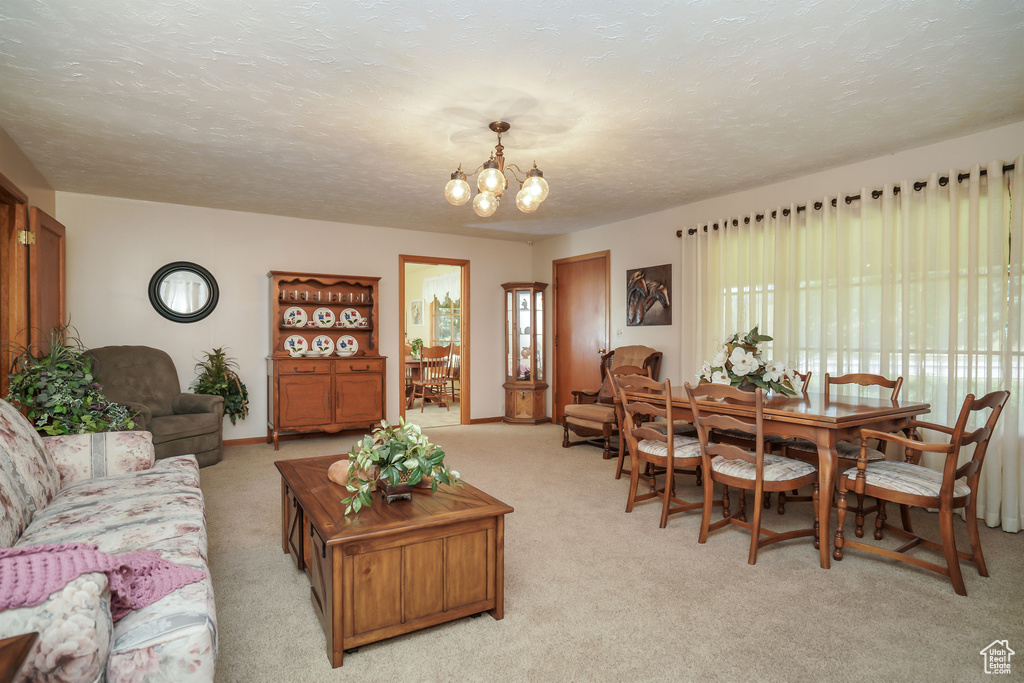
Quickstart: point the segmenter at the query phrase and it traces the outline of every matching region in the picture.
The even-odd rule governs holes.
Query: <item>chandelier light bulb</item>
[[[460,206],[466,203],[469,199],[471,195],[471,189],[465,178],[465,174],[458,170],[451,174],[451,179],[447,184],[444,191],[446,199],[453,205]]]
[[[473,204],[473,209],[478,216],[485,218],[489,217],[494,214],[498,207],[498,199],[493,193],[481,191],[474,199]]]
[[[484,167],[479,176],[478,181],[478,187],[481,193],[490,193],[496,196],[503,191],[505,186],[505,177],[498,168],[498,163],[492,159],[484,163]]]
[[[516,194],[516,205],[523,213],[533,213],[539,206],[540,202],[535,199],[524,187]]]
[[[537,203],[542,202],[547,198],[549,191],[549,187],[540,170],[535,167],[528,173],[528,177],[523,185],[523,189],[536,199]]]

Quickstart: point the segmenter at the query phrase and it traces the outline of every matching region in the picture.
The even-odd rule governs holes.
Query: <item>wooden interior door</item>
[[[12,351],[6,341],[25,346],[28,342],[28,299],[26,295],[28,279],[28,247],[20,242],[26,241],[28,214],[28,197],[4,176],[0,173],[0,396],[6,395],[7,385],[7,376],[11,366]]]
[[[554,356],[553,421],[560,424],[564,406],[572,401],[571,392],[575,390],[597,391],[601,383],[600,364],[600,350],[608,348],[610,316],[610,253],[606,251],[553,261],[554,297]]]
[[[55,219],[37,207],[31,207],[29,225],[35,241],[29,248],[29,336],[32,342],[47,343],[52,329],[67,322],[65,295],[65,227]]]

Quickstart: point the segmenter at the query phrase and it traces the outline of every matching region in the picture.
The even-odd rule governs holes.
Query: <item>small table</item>
[[[430,489],[415,489],[411,499],[388,504],[375,492],[372,506],[345,517],[343,499],[350,495],[345,488],[330,481],[326,475],[331,464],[348,456],[339,455],[275,462],[282,477],[282,548],[310,578],[312,602],[326,635],[328,656],[334,668],[342,665],[344,652],[362,645],[486,611],[495,619],[503,619],[504,516],[514,509],[470,485],[442,486],[432,495]]]
[[[39,634],[38,632],[31,632],[26,634],[14,636],[0,640],[0,681],[6,683],[15,680]]]
[[[824,394],[807,393],[795,396],[776,394],[766,395],[763,403],[764,433],[786,437],[798,437],[814,442],[817,446],[819,470],[819,550],[821,568],[830,568],[830,533],[833,492],[838,466],[837,441],[858,437],[864,428],[888,432],[898,431],[912,418],[929,412],[930,404],[860,397],[838,397],[831,400]],[[733,404],[707,400],[699,402],[702,410],[753,418],[754,406],[746,404]],[[672,386],[672,401],[674,419],[692,420],[691,408],[684,386]],[[626,389],[628,398],[654,403],[665,403],[662,399],[645,392]]]

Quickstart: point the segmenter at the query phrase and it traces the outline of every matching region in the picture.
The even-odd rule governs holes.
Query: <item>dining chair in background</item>
[[[460,401],[461,389],[460,377],[461,363],[461,344],[450,343],[450,358],[448,376],[448,390],[453,402]]]
[[[888,392],[887,398],[894,401],[898,400],[903,381],[902,375],[893,381],[881,375],[864,373],[855,373],[838,376],[832,376],[827,372],[824,377],[826,403],[833,399],[832,387],[836,385],[857,385],[863,387],[875,387]],[[782,445],[781,454],[815,464],[818,462],[817,445],[810,441],[802,439],[786,439]],[[840,468],[845,468],[858,458],[861,448],[861,439],[837,441],[836,447],[837,455],[840,460]],[[866,451],[869,462],[885,460],[885,453],[876,441]],[[786,502],[806,501],[810,498],[793,495],[787,498],[787,493],[779,493],[778,514],[784,514]],[[870,514],[875,511],[874,507],[865,509],[861,500],[858,505],[859,515]]]
[[[660,528],[666,528],[669,515],[704,508],[704,502],[689,502],[675,496],[675,474],[689,468],[692,475],[701,467],[700,441],[692,437],[676,435],[670,426],[674,424],[670,381],[658,382],[644,375],[634,374],[622,374],[615,377],[622,414],[622,428],[626,446],[630,455],[630,482],[626,512],[632,512],[635,503],[659,497],[662,503]],[[627,397],[626,390],[643,391],[660,398],[659,406]],[[648,466],[645,475],[651,491],[637,495],[642,464]],[[664,481],[660,490],[657,485],[657,475],[664,472]],[[664,423],[654,422],[660,418]]]
[[[910,421],[911,433],[909,437],[866,429],[862,431],[862,440],[875,439],[904,447],[905,461],[868,461],[865,442],[855,465],[839,476],[838,520],[834,541],[833,558],[843,560],[845,549],[853,548],[915,565],[949,577],[957,595],[967,595],[959,560],[973,561],[980,576],[988,576],[980,542],[976,506],[980,475],[990,438],[1009,395],[1008,391],[996,391],[977,399],[970,394],[966,398],[953,428],[915,420]],[[863,542],[844,539],[843,525],[847,511],[847,495],[852,489],[860,499],[868,495],[878,500],[874,537],[882,541],[885,529],[909,541],[895,550]],[[904,512],[902,529],[886,523],[885,502],[937,510],[941,542],[927,540],[912,531],[908,515]],[[964,507],[971,553],[958,552],[955,544],[953,511]],[[945,567],[906,553],[918,545],[943,553],[946,563]],[[945,460],[941,473],[919,464],[921,453],[945,454]],[[948,435],[949,443],[928,443],[916,438],[918,430],[928,430]],[[984,410],[990,411],[983,427],[968,432],[968,423],[974,414]],[[958,465],[962,448],[975,444],[973,456],[962,465]],[[863,536],[864,517],[859,513],[856,520],[858,536]]]
[[[751,535],[748,563],[755,565],[759,548],[782,541],[802,537],[812,537],[816,547],[818,528],[818,474],[816,468],[808,463],[765,452],[763,406],[763,390],[759,388],[750,393],[727,385],[702,384],[695,387],[686,382],[685,387],[698,433],[704,476],[704,501],[699,542],[705,543],[710,532],[727,525],[737,525],[750,531]],[[808,485],[814,486],[814,527],[778,533],[761,527],[763,493],[768,492],[790,491]],[[754,452],[732,443],[715,443],[708,440],[712,429],[743,431],[753,438]],[[736,405],[754,406],[754,420],[749,420],[701,407],[700,401],[719,401]],[[714,481],[723,486],[722,503],[724,518],[712,524],[710,520],[714,504],[713,495]],[[739,515],[730,515],[729,486],[740,490]],[[747,490],[753,491],[752,522],[746,522],[745,494]]]
[[[449,377],[449,366],[451,355],[451,346],[434,346],[421,348],[420,377],[412,379],[413,391],[411,398],[410,405],[414,405],[417,396],[421,399],[421,413],[429,397],[444,404],[450,411],[450,401],[446,400]]]

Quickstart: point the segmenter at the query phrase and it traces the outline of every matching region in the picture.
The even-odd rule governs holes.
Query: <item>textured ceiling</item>
[[[523,239],[569,232],[942,140],[1024,118],[1024,9],[1020,0],[923,2],[874,0],[578,1],[323,0],[5,0],[0,6],[0,124],[58,190],[402,228]],[[509,196],[491,219],[479,219],[468,205],[453,208],[443,199],[443,186],[459,162],[470,171],[486,159],[496,140],[486,125],[497,118],[513,123],[503,139],[507,161],[528,167],[535,159],[551,186],[551,195],[535,214],[520,214]]]

